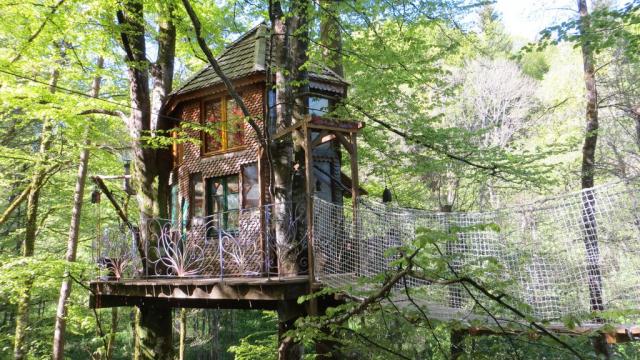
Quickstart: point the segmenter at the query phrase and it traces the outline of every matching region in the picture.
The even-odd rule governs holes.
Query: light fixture
[[[384,203],[388,203],[392,201],[392,193],[390,189],[387,189],[389,188],[385,186],[385,187],[382,194],[382,202]]]

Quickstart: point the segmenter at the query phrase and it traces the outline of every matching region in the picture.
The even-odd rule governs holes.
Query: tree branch
[[[21,53],[27,46],[27,45],[31,43],[37,38],[51,18],[56,13],[59,8],[64,2],[66,0],[59,0],[56,4],[52,6],[49,14],[45,18],[36,31],[28,38],[26,43],[20,51],[11,61],[11,63],[14,63],[20,59],[22,55]]]
[[[77,115],[85,115],[98,114],[111,116],[118,117],[125,120],[129,117],[124,113],[124,112],[116,110],[100,109],[89,109],[87,110],[82,111]]]

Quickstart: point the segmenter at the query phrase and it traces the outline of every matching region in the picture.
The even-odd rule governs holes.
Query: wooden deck
[[[295,303],[299,297],[309,293],[309,280],[307,275],[286,277],[266,277],[202,278],[144,278],[132,280],[95,280],[90,283],[91,293],[90,308],[105,308],[122,306],[151,305],[169,307],[277,310],[283,302]],[[425,301],[416,301],[434,321],[449,321],[455,318],[472,336],[493,335],[514,335],[526,333],[530,336],[543,335],[525,322],[491,317],[461,309],[454,309]],[[603,334],[608,343],[612,344],[635,340],[640,340],[640,326],[630,324],[614,325],[610,324],[606,325],[591,324],[578,326],[570,329],[560,323],[544,323],[545,328],[554,333],[571,336]],[[394,297],[394,304],[400,308],[413,306],[403,296]],[[353,274],[341,274],[334,277],[347,278],[352,278]],[[322,288],[322,283],[314,283],[314,291]],[[495,324],[496,319],[500,323],[501,329]],[[345,301],[338,296],[337,301]],[[351,300],[359,300],[350,296]]]
[[[254,278],[243,277],[233,278],[150,278],[130,280],[95,280],[90,283],[91,292],[90,307],[95,308],[105,308],[121,306],[148,305],[175,307],[206,308],[251,309],[275,310],[280,301],[295,301],[299,297],[309,293],[309,278],[305,275],[288,277]]]

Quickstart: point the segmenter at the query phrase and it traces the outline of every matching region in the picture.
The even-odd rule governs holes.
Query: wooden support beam
[[[335,139],[335,135],[334,134],[330,134],[328,130],[322,130],[316,138],[311,145],[312,149],[320,145]]]
[[[357,205],[357,198],[359,194],[358,191],[359,187],[358,166],[357,140],[357,133],[350,134],[350,143],[351,147],[350,158],[351,168],[352,194],[352,198],[354,209],[354,216]]]
[[[335,135],[338,140],[345,148],[350,155],[353,155],[354,151],[354,147],[353,144],[346,139],[343,134],[337,133],[335,133]]]

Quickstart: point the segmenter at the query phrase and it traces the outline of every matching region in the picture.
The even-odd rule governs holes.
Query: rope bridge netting
[[[421,265],[429,268],[428,259],[446,258],[446,265],[441,268],[445,278],[468,276],[481,280],[489,289],[496,288],[507,296],[503,299],[537,320],[566,323],[568,318],[578,319],[583,324],[626,321],[637,316],[640,305],[640,216],[639,211],[640,181],[635,179],[605,185],[524,205],[486,212],[443,213],[401,208],[364,200],[358,203],[355,220],[351,207],[337,205],[316,199],[314,205],[314,249],[317,278],[325,284],[356,296],[372,289],[372,283],[361,280],[399,271],[393,249],[414,243],[421,228],[450,235],[437,246],[424,245]],[[422,303],[434,319],[476,321],[488,312],[477,303],[508,320],[513,316],[475,289],[464,288],[461,284],[439,284],[410,277],[394,287],[394,295],[400,303],[408,285],[414,300]]]

